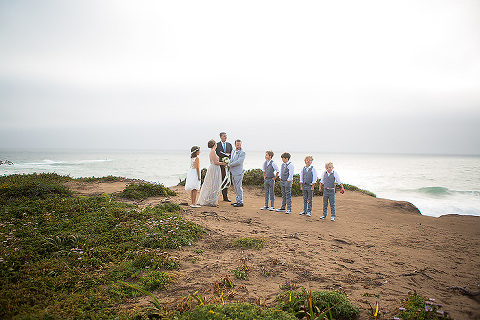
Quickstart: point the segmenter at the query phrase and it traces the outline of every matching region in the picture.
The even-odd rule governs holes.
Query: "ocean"
[[[373,192],[380,198],[408,201],[417,206],[423,215],[438,217],[442,215],[453,214],[480,216],[480,156],[399,155],[347,154],[334,154],[310,153],[314,159],[313,163],[319,174],[323,171],[325,161],[332,161],[342,181]],[[73,177],[100,177],[109,175],[141,179],[170,186],[174,185],[186,177],[190,162],[189,151],[94,150],[80,150],[0,149],[0,161],[12,161],[14,165],[0,164],[0,175],[52,172]],[[264,152],[254,152],[245,150],[247,154],[244,166],[247,169],[260,168],[264,160]],[[292,160],[297,174],[304,165],[303,159],[308,153],[292,152]],[[208,167],[208,151],[205,147],[200,156],[201,167]],[[280,151],[273,156],[277,164],[281,164]]]

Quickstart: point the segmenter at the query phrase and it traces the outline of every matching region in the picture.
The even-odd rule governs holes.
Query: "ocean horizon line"
[[[48,148],[36,147],[32,148],[24,147],[0,147],[0,151],[3,150],[28,151],[78,151],[76,152],[86,151],[90,152],[92,151],[99,152],[104,151],[109,152],[123,152],[127,151],[148,152],[168,152],[189,153],[189,149],[166,149],[134,148],[61,148]],[[356,155],[367,155],[398,156],[420,156],[451,157],[480,157],[480,153],[476,154],[469,154],[453,153],[449,154],[445,153],[400,153],[378,152],[351,152],[327,151],[329,152],[321,151],[289,150],[277,151],[273,150],[277,153],[283,152],[313,154],[311,153],[320,154]],[[266,150],[249,149],[250,152],[265,152]],[[206,146],[204,149],[208,149]]]

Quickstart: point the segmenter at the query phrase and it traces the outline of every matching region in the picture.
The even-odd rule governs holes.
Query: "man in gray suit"
[[[243,207],[243,195],[242,182],[244,174],[243,164],[245,157],[245,153],[242,148],[242,141],[238,139],[235,142],[235,150],[232,152],[231,161],[228,165],[230,173],[232,174],[233,184],[235,188],[236,194],[236,202],[232,204],[235,207]]]

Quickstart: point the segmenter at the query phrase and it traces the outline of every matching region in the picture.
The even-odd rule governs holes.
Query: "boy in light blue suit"
[[[281,207],[275,211],[279,212],[284,212],[287,214],[291,214],[292,204],[292,199],[291,194],[292,186],[294,171],[294,165],[290,161],[291,155],[286,152],[281,155],[282,163],[281,167],[280,176],[281,181],[280,182],[281,186],[282,198],[282,203]]]
[[[315,168],[311,165],[313,161],[313,156],[306,156],[304,161],[305,161],[306,166],[301,170],[300,175],[300,187],[303,192],[304,206],[304,210],[299,215],[305,215],[309,217],[311,216],[313,196],[314,187],[316,183],[317,179],[317,172]]]
[[[325,165],[325,170],[321,177],[320,188],[323,184],[324,189],[323,194],[323,215],[320,219],[325,219],[327,215],[328,203],[330,201],[331,215],[331,221],[335,221],[336,216],[335,209],[335,184],[339,184],[341,187],[341,191],[342,195],[345,191],[345,190],[338,174],[336,171],[333,171],[333,163],[328,161]]]
[[[279,170],[277,164],[272,160],[274,153],[270,150],[266,152],[265,157],[266,160],[263,165],[262,168],[264,180],[265,196],[265,206],[260,209],[263,210],[267,210],[273,211],[275,210],[274,205],[275,197],[274,193],[274,189],[275,181],[279,174]],[[270,198],[271,207],[268,206],[269,202]]]

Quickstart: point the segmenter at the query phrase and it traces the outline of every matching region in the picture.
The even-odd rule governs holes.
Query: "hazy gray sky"
[[[30,148],[187,149],[196,144],[206,147],[209,138],[217,139],[219,131],[227,131],[230,141],[241,137],[247,150],[335,152],[440,153],[480,154],[480,0],[349,1],[87,1],[0,1],[0,148],[21,147]]]

